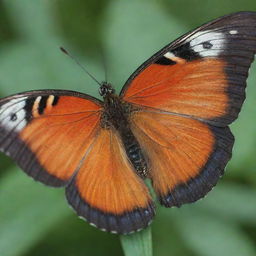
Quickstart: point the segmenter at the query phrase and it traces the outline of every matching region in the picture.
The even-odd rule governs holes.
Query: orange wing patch
[[[153,204],[147,188],[142,179],[138,177],[127,157],[121,141],[117,132],[111,129],[101,129],[84,162],[72,183],[67,189],[67,198],[78,214],[86,218],[88,221],[102,229],[113,232],[122,233],[126,233],[146,227],[151,220],[154,214]]]
[[[64,186],[79,166],[79,164],[89,147],[95,137],[96,132],[100,128],[99,124],[102,110],[100,103],[90,97],[81,94],[65,91],[36,91],[27,93],[4,99],[0,116],[0,127],[1,131],[0,142],[0,150],[11,156],[27,174],[47,185],[56,186]],[[68,94],[63,96],[64,93]]]
[[[100,117],[99,107],[95,103],[74,97],[60,97],[58,104],[54,107],[48,102],[53,100],[49,96],[47,105],[42,116],[39,115],[38,110],[38,103],[37,98],[33,107],[33,113],[36,118],[32,120],[24,130],[20,134],[20,139],[26,142],[26,144],[34,154],[42,167],[46,169],[48,173],[62,180],[67,181],[72,175],[76,169],[92,141],[98,126]]]
[[[155,190],[159,197],[161,203],[168,207],[173,206],[179,206],[184,203],[195,201],[203,196],[214,186],[221,175],[225,166],[231,155],[231,151],[233,144],[233,138],[228,128],[214,128],[199,121],[183,117],[149,112],[135,112],[131,119],[133,131],[148,159],[150,168],[149,173]]]
[[[224,71],[225,62],[217,59],[200,59],[194,61],[181,63],[173,65],[162,65],[152,64],[140,73],[132,82],[125,94],[124,99],[125,100],[132,103],[174,113],[176,113],[194,117],[198,119],[213,119],[226,113],[228,105],[228,96],[226,92],[228,84]]]

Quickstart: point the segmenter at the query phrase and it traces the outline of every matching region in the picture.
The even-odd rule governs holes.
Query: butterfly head
[[[114,94],[115,92],[115,91],[111,85],[111,84],[106,82],[102,82],[100,87],[99,89],[99,93],[102,97],[106,97],[107,95]]]

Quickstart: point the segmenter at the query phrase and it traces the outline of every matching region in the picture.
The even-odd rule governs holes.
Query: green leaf
[[[163,6],[166,11],[172,15],[173,15],[184,22],[187,22],[193,26],[197,26],[202,24],[212,19],[234,12],[243,11],[255,11],[255,3],[253,0],[235,1],[231,0],[219,1],[215,1],[193,0],[188,1],[186,0],[162,0],[158,2],[163,5]],[[184,6],[187,8],[182,8]]]
[[[20,31],[20,40],[4,46],[0,48],[0,77],[1,93],[5,95],[12,94],[23,91],[41,89],[65,89],[83,91],[91,95],[98,95],[98,85],[80,68],[69,58],[59,50],[60,45],[66,47],[75,57],[76,55],[68,45],[64,38],[58,37],[55,32],[53,35],[54,25],[53,18],[50,11],[53,7],[50,1],[37,1],[36,3],[30,0],[25,0],[22,2],[15,0],[5,3],[10,15],[13,19],[13,23]],[[80,63],[95,75],[99,80],[103,75],[100,67],[94,59],[90,58],[78,58]],[[31,16],[33,16],[33,22],[31,22]]]
[[[117,89],[120,89],[128,77],[136,68],[157,51],[173,40],[185,30],[185,27],[182,22],[172,17],[168,17],[167,13],[154,1],[141,1],[132,0],[128,1],[113,1],[110,5],[107,11],[103,37],[105,38],[105,45],[108,55],[108,68],[111,72],[110,77],[113,84]]]
[[[205,199],[197,203],[197,207],[199,210],[203,210],[208,212],[212,215],[221,217],[224,219],[228,219],[237,222],[256,224],[256,220],[255,216],[256,210],[256,189],[243,185],[228,183],[227,182],[224,184],[220,184],[211,192],[209,194]]]
[[[252,256],[256,255],[256,249],[254,244],[249,237],[244,234],[242,230],[239,229],[238,225],[231,222],[206,215],[202,214],[198,214],[194,215],[193,212],[183,211],[183,214],[180,213],[179,217],[177,217],[177,225],[184,242],[194,251],[196,255],[201,256],[225,256],[229,255],[236,256]]]
[[[34,41],[34,43],[37,41],[43,43],[48,40],[47,36],[50,35],[54,36],[54,26],[51,25],[54,23],[53,16],[53,12],[52,3],[49,1],[37,1],[25,0],[21,1],[17,0],[10,1],[6,1],[4,5],[5,8],[8,12],[13,22],[13,25],[20,34],[24,37],[24,36],[30,40]]]
[[[16,168],[12,169],[9,169],[7,174],[1,179],[0,188],[0,204],[1,208],[0,215],[0,255],[11,256],[21,255],[23,253],[34,243],[38,241],[57,223],[72,213],[66,203],[63,191],[58,191],[44,186],[29,179],[26,175]]]
[[[111,0],[89,0],[83,1],[79,0],[79,4],[74,4],[74,1],[66,0],[59,1],[54,1],[54,8],[56,13],[56,17],[54,18],[58,20],[59,29],[58,29],[65,37],[69,44],[79,50],[81,54],[85,53],[95,57],[97,56],[102,58],[101,54],[102,54],[101,50],[105,44],[105,40],[101,36],[101,32],[102,28],[101,26],[104,21],[104,15],[105,9],[108,5]]]
[[[151,227],[149,227],[139,232],[134,233],[129,235],[124,235],[120,236],[121,243],[124,251],[125,256],[132,256],[136,255],[145,256],[151,256],[153,255],[152,246],[152,242]]]

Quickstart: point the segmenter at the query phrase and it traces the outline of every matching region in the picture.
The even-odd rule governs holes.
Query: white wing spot
[[[50,109],[51,109],[54,101],[55,96],[54,95],[50,95],[47,100],[47,108]]]
[[[88,223],[92,226],[97,228],[96,224],[92,223],[93,222]]]
[[[34,117],[38,117],[40,115],[38,109],[39,109],[39,105],[42,98],[42,96],[38,96],[34,102],[33,106],[32,111]]]
[[[28,97],[18,97],[20,98],[15,98],[9,101],[0,107],[0,125],[8,130],[20,131],[21,130],[26,126],[27,122],[25,118],[26,117],[26,113],[24,109],[24,108],[26,104],[26,98]]]
[[[225,34],[220,32],[216,32],[208,30],[204,31],[201,31],[196,33],[187,39],[186,42],[189,42],[191,49],[196,52],[202,57],[214,56],[213,57],[220,55],[219,54],[224,50],[223,46],[225,42]]]
[[[236,30],[231,30],[230,29],[229,34],[233,35],[238,33],[238,31]]]
[[[172,59],[176,57],[172,52],[166,52],[168,53],[164,54],[164,58],[165,57],[169,59]]]

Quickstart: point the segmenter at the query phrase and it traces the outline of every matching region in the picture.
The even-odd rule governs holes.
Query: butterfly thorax
[[[135,107],[128,103],[121,100],[120,97],[114,94],[107,94],[104,98],[104,111],[102,115],[101,124],[102,128],[109,129],[115,129],[119,134],[124,146],[127,155],[137,174],[142,178],[146,178],[148,174],[148,168],[146,160],[141,148],[131,129],[129,119],[133,111],[137,110]]]

